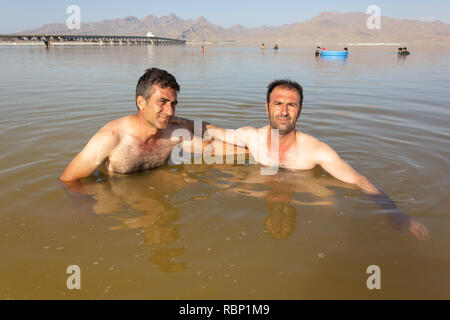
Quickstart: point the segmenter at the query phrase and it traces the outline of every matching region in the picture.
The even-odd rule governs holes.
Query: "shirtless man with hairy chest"
[[[174,147],[181,142],[181,139],[172,137],[174,131],[178,129],[189,129],[182,123],[172,123],[177,103],[177,93],[180,88],[174,77],[167,72],[156,68],[146,70],[144,75],[140,78],[136,88],[136,104],[138,108],[138,113],[109,122],[94,135],[83,149],[71,162],[59,179],[66,183],[90,176],[97,168],[101,167],[111,172],[123,174],[127,174],[158,167],[164,165],[168,160]],[[183,147],[190,147],[190,141],[183,141]]]

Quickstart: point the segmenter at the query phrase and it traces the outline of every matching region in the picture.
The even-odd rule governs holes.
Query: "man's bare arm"
[[[382,191],[378,189],[364,176],[360,174],[341,158],[339,156],[331,147],[323,143],[319,142],[317,146],[317,163],[325,170],[337,179],[347,183],[354,184],[360,188],[362,192],[366,194],[371,199],[381,207],[387,211],[395,227],[399,227],[402,225],[406,225],[410,232],[414,234],[419,240],[425,240],[429,238],[429,234],[427,228],[419,222],[400,210],[392,200]]]
[[[227,129],[221,128],[210,123],[202,121],[202,138],[211,141],[216,140],[220,140],[228,144],[233,145],[240,147],[248,147],[250,134],[256,130],[255,128],[251,127],[244,127],[237,129]],[[183,125],[187,129],[192,133],[196,135],[191,140],[198,139],[197,135],[201,132],[195,132],[195,122],[191,120],[184,118],[176,117],[172,117],[171,123]],[[185,149],[189,149],[188,145]]]
[[[119,143],[119,136],[118,132],[114,132],[114,129],[107,125],[97,132],[90,140],[81,152],[77,155],[73,159],[60,177],[63,182],[75,181],[79,179],[87,177],[93,173],[104,161],[110,155],[112,151]]]
[[[252,133],[254,136],[256,129],[252,127],[243,127],[236,129],[224,129],[211,124],[206,125],[207,130],[205,136],[205,137],[209,139],[217,139],[227,143],[233,145],[240,147],[248,147],[251,139]]]

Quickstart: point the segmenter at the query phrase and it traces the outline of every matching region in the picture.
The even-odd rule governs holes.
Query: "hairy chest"
[[[143,144],[130,139],[124,141],[115,149],[113,154],[108,159],[106,163],[108,170],[118,173],[125,174],[151,169],[164,165],[168,160],[171,154],[173,147],[179,143],[168,138],[163,138],[159,139],[156,139],[148,143]]]

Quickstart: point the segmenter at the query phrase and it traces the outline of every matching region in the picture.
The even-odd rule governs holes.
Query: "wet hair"
[[[276,87],[280,87],[288,89],[295,90],[298,92],[300,98],[300,102],[299,107],[301,107],[303,102],[303,89],[301,85],[294,81],[285,79],[281,79],[283,80],[276,80],[270,83],[267,88],[268,89],[267,94],[267,103],[270,103],[270,97],[272,92]]]
[[[346,51],[348,51],[348,48],[346,47],[343,49]]]
[[[404,47],[403,50],[407,50],[407,47]]]
[[[179,85],[173,75],[164,70],[156,68],[152,68],[146,70],[144,74],[140,78],[137,84],[136,89],[136,101],[138,96],[142,96],[146,101],[151,97],[152,91],[152,86],[157,85],[163,89],[169,87],[177,91],[181,91]]]
[[[402,48],[398,48],[398,51],[402,51],[404,49]]]
[[[318,45],[317,49],[321,49],[320,45],[319,47]]]

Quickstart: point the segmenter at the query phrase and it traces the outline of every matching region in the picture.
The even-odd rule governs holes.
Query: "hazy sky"
[[[187,19],[203,16],[213,23],[226,27],[239,24],[249,27],[265,25],[278,26],[283,24],[301,22],[311,18],[323,11],[356,12],[365,12],[369,5],[378,5],[381,9],[381,15],[396,18],[429,19],[439,19],[450,24],[450,0],[444,0],[334,0],[220,0],[177,0],[155,1],[129,0],[125,1],[109,0],[38,0],[0,0],[0,33],[18,32],[27,29],[39,27],[45,24],[58,22],[63,24],[69,16],[66,12],[67,7],[72,4],[77,5],[81,8],[81,20],[85,22],[99,21],[104,19],[121,18],[128,16],[134,16],[141,18],[149,14],[161,16],[173,13],[182,18]]]

